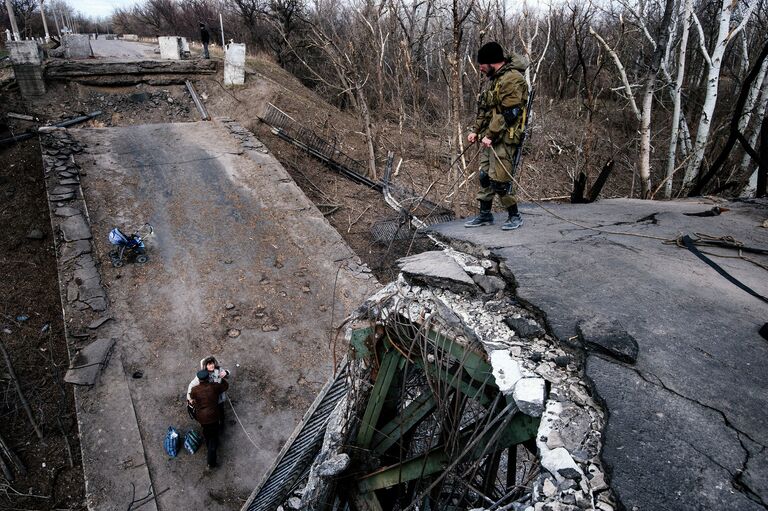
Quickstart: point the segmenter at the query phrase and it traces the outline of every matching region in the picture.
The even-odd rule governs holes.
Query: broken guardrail
[[[270,126],[276,135],[311,154],[322,161],[327,165],[352,180],[382,192],[386,203],[399,214],[396,218],[376,222],[371,229],[374,240],[384,244],[400,239],[411,239],[419,234],[419,230],[432,225],[452,220],[454,216],[453,211],[428,200],[424,196],[410,189],[396,185],[391,181],[393,154],[389,153],[383,181],[375,181],[365,176],[366,168],[364,163],[352,158],[306,127],[269,102],[266,111],[259,119]]]
[[[102,114],[102,111],[97,111],[60,122],[50,126],[43,126],[37,129],[31,130],[15,136],[9,137],[4,139],[0,139],[0,146],[7,145],[29,139],[38,134],[42,130],[43,132],[46,128],[65,127],[71,126],[94,118]]]

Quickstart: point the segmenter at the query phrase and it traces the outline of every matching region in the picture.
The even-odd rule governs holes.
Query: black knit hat
[[[489,42],[481,47],[478,52],[478,64],[494,64],[504,62],[504,49],[496,42]]]
[[[207,370],[199,370],[196,375],[198,379],[202,382],[203,381],[207,381],[209,377],[209,374]]]

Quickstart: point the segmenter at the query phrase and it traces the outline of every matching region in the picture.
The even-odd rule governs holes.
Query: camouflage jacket
[[[529,90],[523,73],[528,66],[527,59],[518,55],[514,55],[489,79],[485,88],[478,96],[478,107],[477,116],[472,131],[478,134],[479,139],[487,137],[497,143],[501,141],[510,144],[518,144],[523,131],[525,115],[519,115],[513,126],[508,126],[503,115],[504,110],[519,106],[523,111],[527,105]]]

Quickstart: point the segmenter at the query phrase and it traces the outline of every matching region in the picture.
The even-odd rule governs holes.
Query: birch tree
[[[653,98],[657,74],[668,43],[671,16],[675,0],[666,0],[663,14],[660,21],[659,30],[656,38],[649,38],[655,41],[651,60],[648,64],[643,82],[642,103],[642,109],[638,108],[633,90],[629,82],[625,68],[614,48],[610,47],[604,39],[590,26],[590,32],[605,48],[613,60],[621,77],[623,85],[633,111],[639,123],[639,163],[638,172],[641,183],[641,198],[649,198],[651,191],[651,174],[650,161],[651,139],[651,129]],[[641,12],[641,17],[645,14]]]
[[[680,132],[681,117],[685,123],[685,118],[681,116],[681,97],[682,89],[685,73],[686,54],[693,11],[693,0],[684,0],[682,3],[682,33],[678,55],[676,79],[673,83],[673,115],[671,125],[670,143],[669,145],[664,196],[668,199],[672,198],[673,178],[676,166],[677,145]],[[686,135],[688,130],[686,125]]]
[[[731,0],[722,0],[719,16],[718,30],[712,51],[707,50],[703,27],[694,12],[692,18],[699,35],[700,50],[707,67],[706,85],[706,95],[699,119],[696,138],[693,149],[693,153],[685,173],[682,186],[684,191],[689,190],[698,175],[705,156],[705,151],[709,138],[713,116],[718,97],[720,71],[726,48],[745,26],[758,0],[752,0],[744,13],[741,21],[735,28],[731,29],[735,9],[739,4]]]

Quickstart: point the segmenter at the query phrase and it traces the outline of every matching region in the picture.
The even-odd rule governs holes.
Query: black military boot
[[[508,208],[507,207],[508,214],[508,218],[502,226],[502,230],[513,230],[519,228],[523,223],[523,219],[518,210],[517,204]]]
[[[488,225],[492,225],[494,221],[493,215],[491,211],[492,207],[492,201],[479,201],[480,207],[480,214],[464,223],[464,226],[468,228]]]

